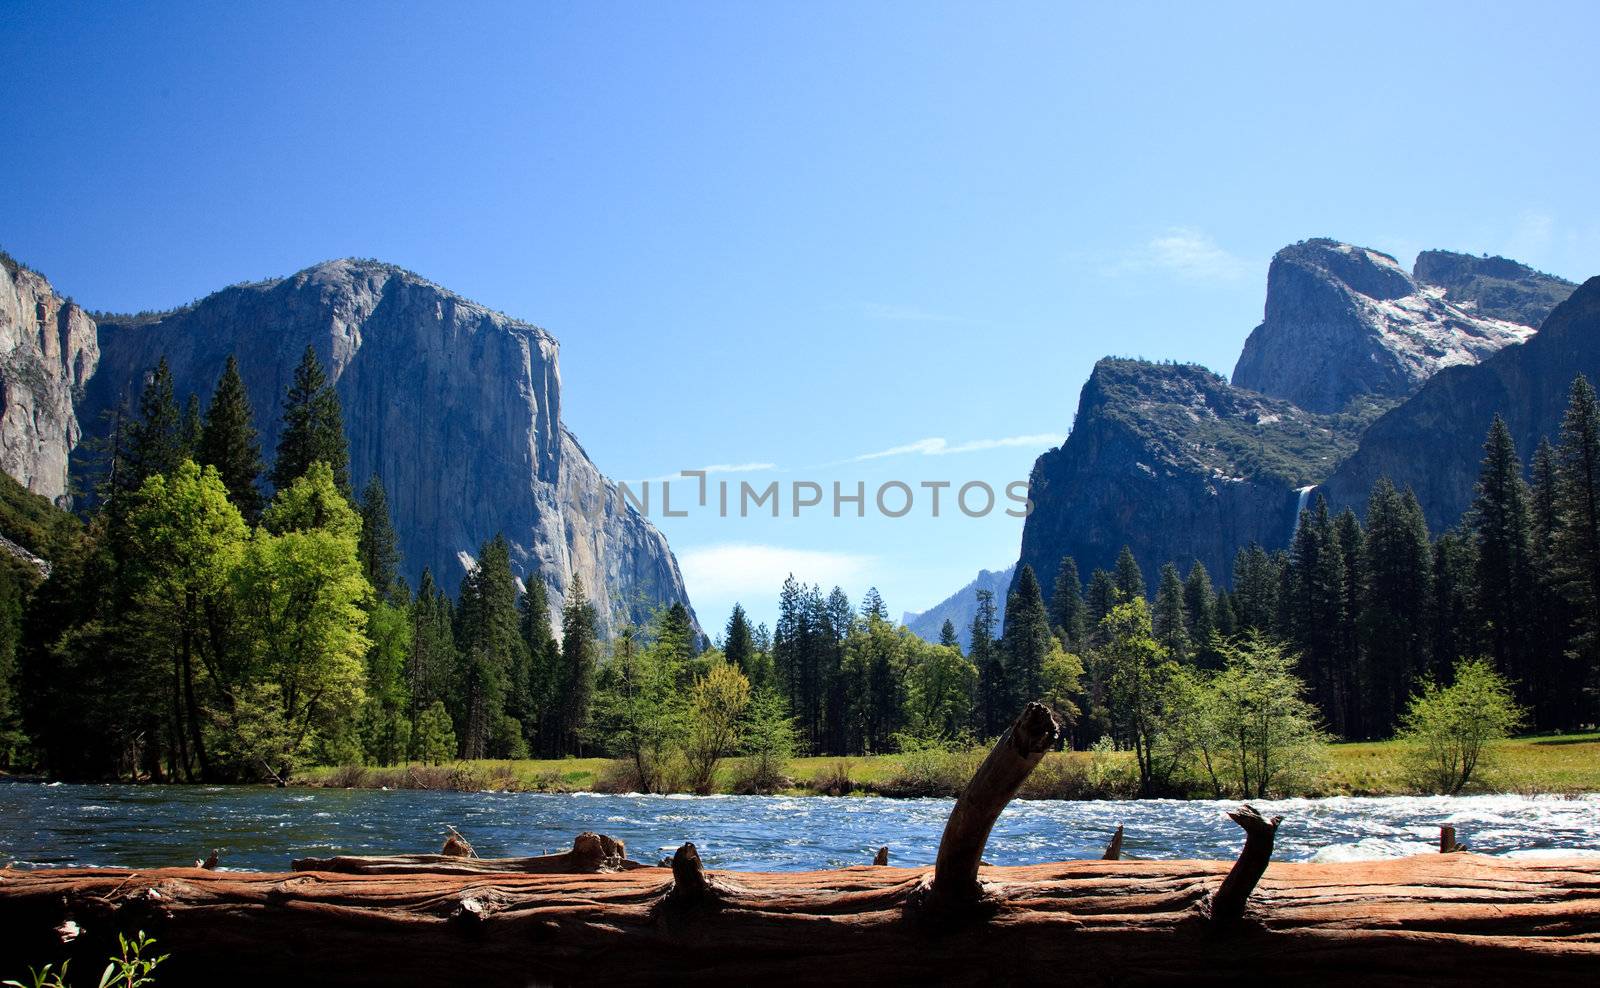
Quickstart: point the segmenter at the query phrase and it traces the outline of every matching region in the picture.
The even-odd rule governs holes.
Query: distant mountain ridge
[[[954,625],[964,652],[971,648],[971,626],[977,611],[977,590],[987,590],[994,594],[996,610],[996,636],[1002,632],[1006,597],[1015,569],[1015,564],[1002,570],[981,570],[976,578],[958,591],[928,610],[918,613],[906,612],[901,623],[923,640],[936,643],[940,640],[944,622],[949,619]]]
[[[1532,358],[1573,344],[1534,344],[1536,319],[1571,320],[1573,284],[1510,260],[1426,251],[1410,275],[1386,254],[1324,238],[1284,247],[1272,260],[1263,322],[1249,334],[1231,382],[1198,366],[1107,358],[1097,363],[1082,391],[1072,430],[1062,445],[1039,456],[1030,478],[1034,510],[1024,523],[1018,563],[1032,566],[1048,598],[1060,558],[1072,555],[1086,578],[1095,567],[1109,568],[1126,544],[1150,578],[1165,562],[1203,562],[1220,584],[1229,581],[1235,551],[1253,541],[1271,550],[1287,544],[1299,506],[1323,482],[1342,504],[1363,500],[1377,469],[1416,486],[1432,519],[1457,516],[1462,499],[1459,467],[1450,465],[1450,489],[1434,491],[1422,478],[1437,451],[1415,446],[1417,440],[1382,441],[1427,408],[1436,408],[1441,442],[1450,417],[1478,405],[1463,394],[1457,408],[1431,396],[1451,382],[1484,382],[1488,368],[1519,368]],[[1554,387],[1526,382],[1500,389],[1500,402],[1528,401],[1523,389]],[[1477,445],[1489,423],[1474,420],[1460,427]]]

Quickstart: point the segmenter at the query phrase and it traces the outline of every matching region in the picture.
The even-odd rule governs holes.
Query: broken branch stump
[[[1276,816],[1268,820],[1248,804],[1228,814],[1231,819],[1245,830],[1246,840],[1239,857],[1213,898],[1211,905],[1211,920],[1214,928],[1227,929],[1237,924],[1243,917],[1249,897],[1265,871],[1273,849],[1276,830],[1283,817]]]
[[[1034,768],[1057,740],[1061,728],[1053,713],[1045,705],[1030,701],[998,741],[960,794],[944,829],[937,855],[934,874],[925,903],[935,911],[976,903],[981,895],[977,877],[986,843],[996,820]]]

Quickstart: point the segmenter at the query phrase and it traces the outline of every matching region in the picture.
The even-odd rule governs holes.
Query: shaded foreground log
[[[736,885],[694,866],[715,895],[715,908],[670,908],[668,897],[686,885],[663,868],[576,875],[353,875],[313,872],[254,874],[185,869],[142,871],[95,869],[0,873],[0,918],[7,978],[32,965],[74,957],[74,968],[99,970],[119,931],[148,930],[172,958],[160,970],[162,987],[232,983],[392,985],[575,983],[648,984],[674,979],[710,984],[839,984],[921,981],[932,984],[1052,983],[1082,985],[1272,979],[1272,983],[1457,984],[1506,982],[1592,985],[1600,964],[1600,865],[1592,859],[1509,861],[1472,854],[1430,855],[1380,862],[1271,864],[1254,889],[1249,912],[1228,937],[1217,936],[1207,918],[1207,901],[1231,867],[1227,862],[1084,861],[980,871],[993,910],[982,920],[935,930],[909,919],[908,904],[925,879],[924,870],[867,865],[819,873],[738,873]],[[76,940],[64,945],[56,929],[71,921],[81,930]]]
[[[547,874],[598,873],[630,870],[648,866],[626,858],[624,843],[609,836],[586,832],[575,837],[573,849],[555,854],[514,858],[486,858],[468,857],[452,850],[448,841],[442,854],[409,854],[382,856],[343,856],[297,859],[291,862],[291,870],[376,875],[430,874]],[[459,839],[459,834],[452,832],[452,839]]]

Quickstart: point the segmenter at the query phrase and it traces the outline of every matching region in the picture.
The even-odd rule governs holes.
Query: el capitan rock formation
[[[99,357],[95,322],[76,304],[58,294],[44,277],[0,253],[0,468],[34,493],[64,505],[69,493],[69,456],[84,433],[74,404],[78,395],[96,369]]]
[[[180,403],[191,393],[208,397],[230,353],[237,356],[269,462],[280,431],[284,395],[305,346],[315,347],[340,395],[350,447],[350,477],[358,490],[374,472],[382,478],[401,545],[404,573],[414,586],[424,566],[452,593],[481,544],[501,532],[507,537],[518,576],[543,575],[556,607],[579,577],[606,633],[625,621],[642,622],[659,605],[688,601],[681,574],[663,535],[624,500],[562,423],[557,340],[545,330],[483,307],[391,264],[350,259],[325,262],[289,277],[226,288],[180,310],[150,316],[90,318],[81,308],[59,297],[44,278],[7,258],[0,274],[0,467],[31,490],[65,504],[71,480],[90,490],[96,464],[81,440],[110,431],[110,413],[125,401],[135,407],[146,377],[163,355],[168,359]]]

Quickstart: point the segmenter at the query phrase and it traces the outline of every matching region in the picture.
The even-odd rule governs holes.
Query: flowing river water
[[[284,871],[294,857],[436,851],[449,824],[460,828],[482,856],[520,856],[566,849],[575,834],[589,829],[620,838],[634,859],[653,862],[692,839],[710,867],[747,870],[803,870],[869,863],[877,847],[890,846],[892,864],[931,865],[951,801],[946,799],[549,794],[11,783],[0,785],[0,866],[185,866],[219,847],[223,868]],[[1574,798],[1499,795],[1463,797],[1330,798],[1257,801],[1262,813],[1284,815],[1274,856],[1278,860],[1348,860],[1436,852],[1439,825],[1454,824],[1460,841],[1476,851],[1517,857],[1575,853],[1600,856],[1600,794]],[[1068,802],[1017,800],[1010,805],[996,825],[984,859],[999,866],[1098,857],[1117,824],[1125,825],[1124,854],[1141,859],[1234,858],[1243,838],[1224,812],[1238,802],[1153,800]]]

